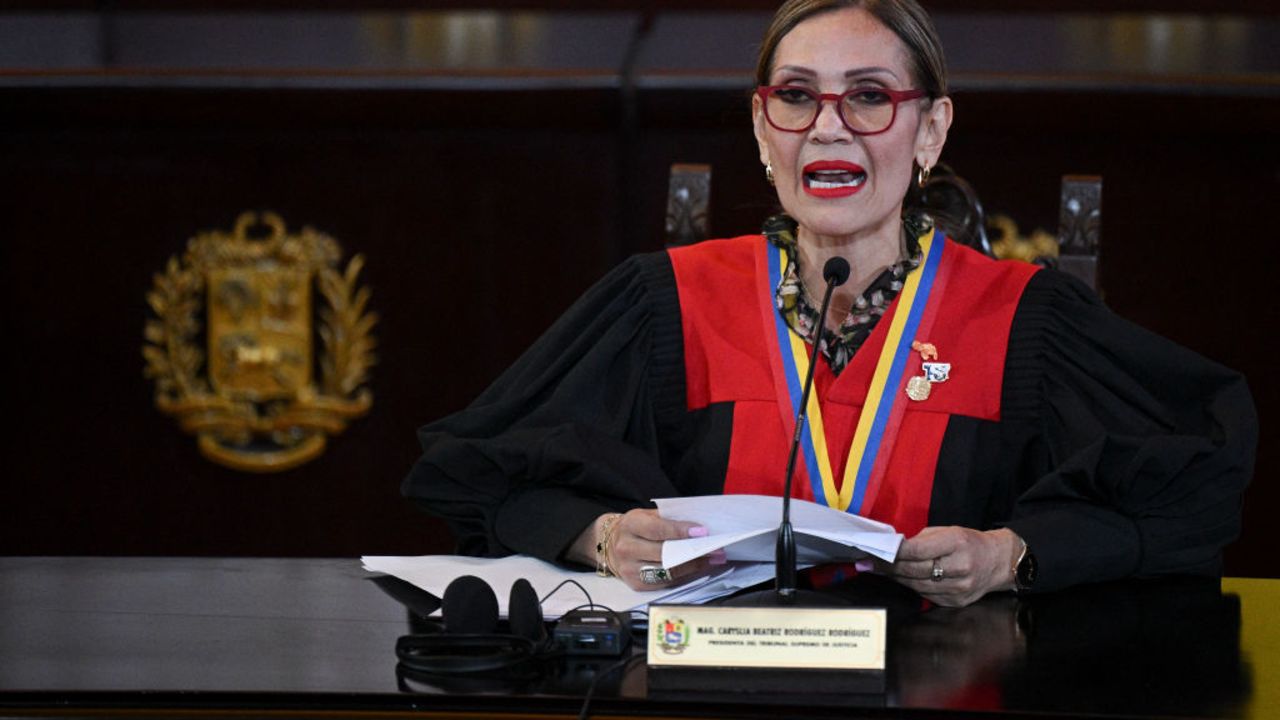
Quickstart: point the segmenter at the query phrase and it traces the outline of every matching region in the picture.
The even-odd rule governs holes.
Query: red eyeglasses
[[[756,93],[762,100],[765,116],[770,125],[779,130],[789,132],[806,132],[815,125],[824,102],[834,102],[844,126],[857,135],[873,135],[887,131],[893,125],[899,103],[926,96],[925,91],[916,89],[906,90],[894,90],[877,87],[858,87],[840,94],[818,93],[807,88],[787,85],[758,87]]]

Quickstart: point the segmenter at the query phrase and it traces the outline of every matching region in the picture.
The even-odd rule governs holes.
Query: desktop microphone
[[[823,275],[826,285],[812,348],[809,365],[795,422],[795,430],[788,458],[784,487],[782,519],[777,536],[775,568],[775,589],[780,604],[794,604],[796,596],[796,576],[797,572],[796,543],[790,519],[791,494],[795,466],[806,416],[806,410],[812,386],[822,332],[834,289],[848,280],[851,271],[849,264],[844,258],[838,256],[830,259],[824,264]]]
[[[790,505],[794,471],[806,416],[806,410],[812,387],[822,329],[835,287],[846,282],[850,274],[850,264],[842,257],[833,257],[824,264],[823,273],[826,286],[817,324],[818,334],[813,343],[808,370],[803,386],[801,399],[795,421],[795,430],[788,458],[782,500],[782,518],[777,534],[775,564],[775,587],[773,591],[758,591],[732,597],[721,604],[728,606],[775,607],[795,605],[799,596],[803,593],[805,606],[840,606],[847,603],[831,597],[813,592],[798,593],[796,588],[797,560],[796,542],[790,519]]]

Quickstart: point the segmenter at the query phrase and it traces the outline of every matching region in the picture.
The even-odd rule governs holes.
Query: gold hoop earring
[[[765,167],[765,174],[767,182],[772,186],[776,184],[775,183],[774,174],[772,168],[771,163],[767,163]]]
[[[917,176],[917,186],[921,189],[923,189],[927,183],[931,172],[930,168],[924,166],[920,166]]]

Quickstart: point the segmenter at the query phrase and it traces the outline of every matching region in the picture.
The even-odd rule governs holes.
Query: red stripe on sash
[[[886,426],[878,458],[868,485],[867,494],[863,507],[869,512],[875,506],[878,495],[883,484],[900,434],[906,409],[913,402],[905,398],[905,386],[910,377],[921,374],[921,358],[914,351],[897,386],[891,389],[898,397]],[[931,302],[926,303],[914,340],[928,342],[933,335],[933,329],[955,265],[954,245],[947,244],[940,248],[943,252],[930,294]],[[879,322],[888,322],[893,318],[887,313]],[[932,485],[930,481],[927,486],[931,493]],[[924,507],[928,505],[927,498]]]
[[[782,348],[776,340],[776,315],[778,311],[774,303],[775,295],[772,288],[770,292],[756,292],[764,340],[763,344],[768,353],[769,367],[774,370],[772,374],[774,391],[782,425],[787,434],[788,444],[795,433],[796,425],[791,396],[785,377],[778,369],[784,366],[781,352],[788,352],[790,348]],[[769,253],[778,252],[770,243],[764,242],[755,253],[755,266],[757,277],[762,280],[769,277]],[[814,497],[809,493],[796,493],[796,487],[809,487],[810,481],[804,462],[800,460],[796,464],[792,481],[792,497]],[[785,476],[786,466],[785,462],[776,469],[783,484],[779,486],[779,495],[785,488]],[[822,503],[821,498],[814,498],[817,502]]]

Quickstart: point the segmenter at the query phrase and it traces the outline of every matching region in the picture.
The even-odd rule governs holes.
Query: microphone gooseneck
[[[790,504],[793,476],[813,381],[817,355],[822,332],[834,289],[847,281],[851,271],[849,263],[843,258],[838,256],[830,259],[823,265],[823,276],[826,286],[817,324],[817,334],[814,339],[807,373],[795,422],[795,429],[787,463],[784,487],[782,521],[778,531],[776,549],[775,586],[778,599],[786,604],[795,601],[797,568],[795,539],[790,519]]]

